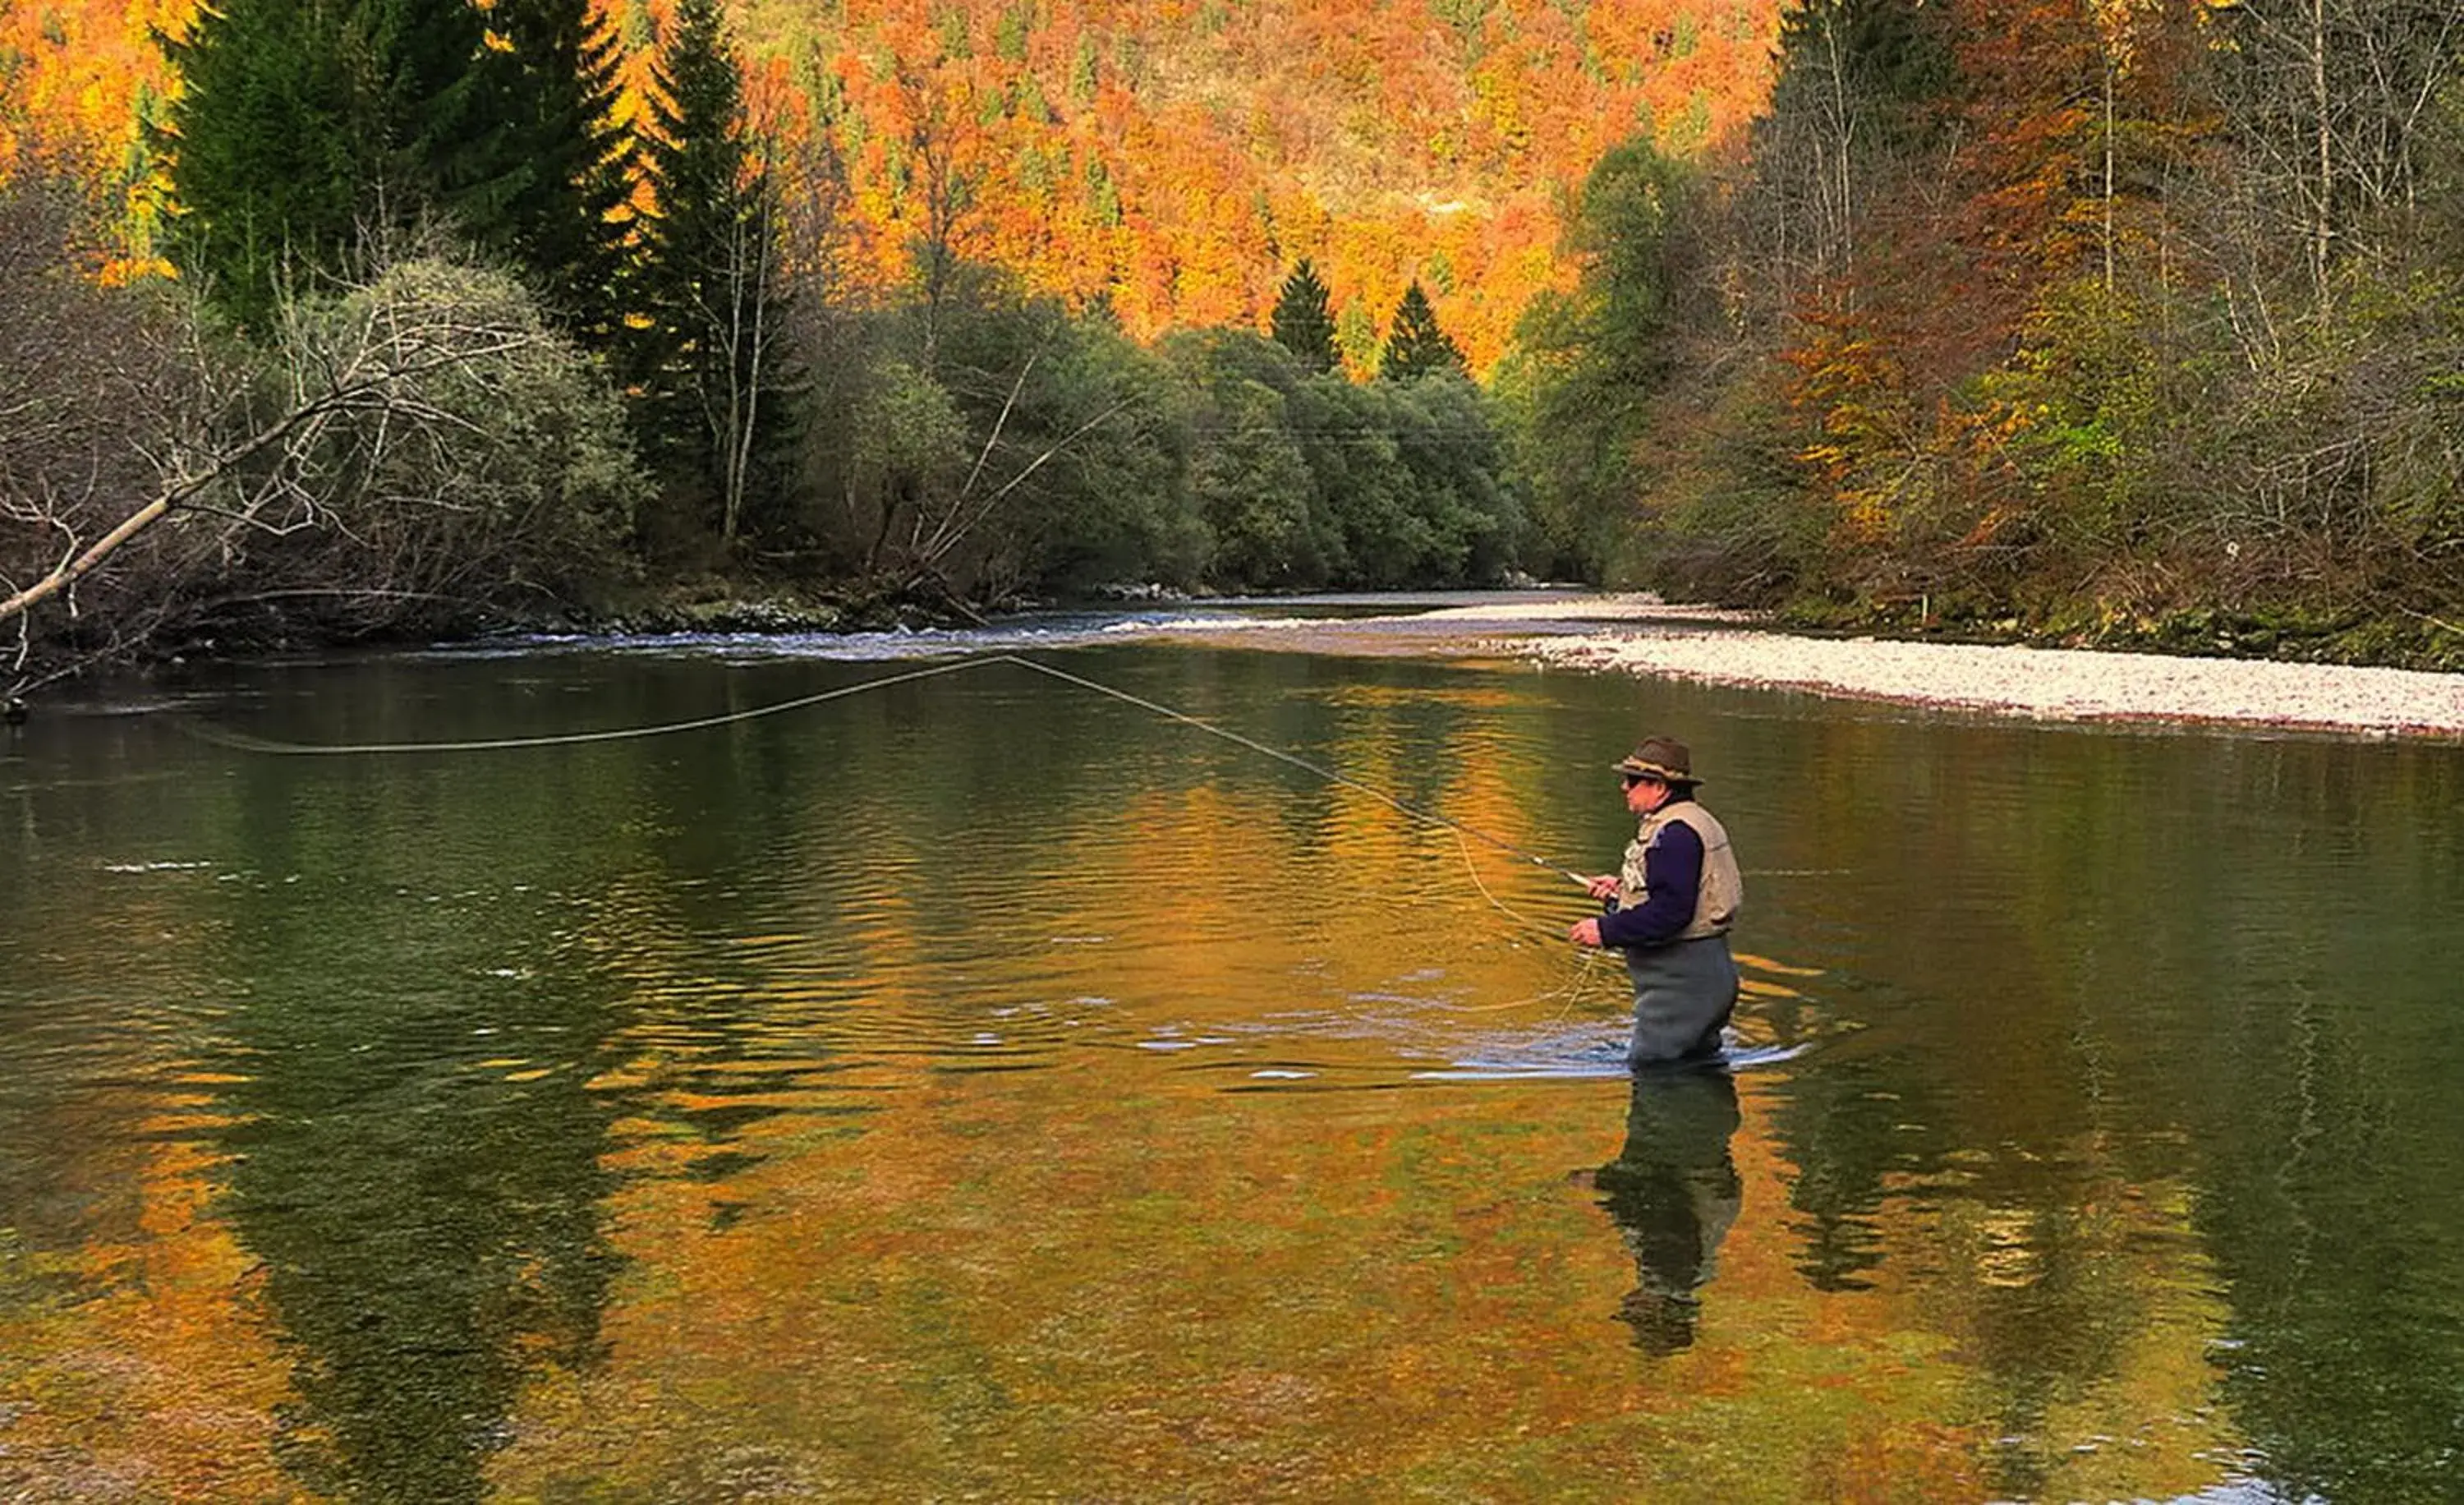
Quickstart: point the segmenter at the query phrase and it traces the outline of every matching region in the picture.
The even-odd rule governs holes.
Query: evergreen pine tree
[[[429,217],[485,223],[506,190],[505,132],[492,120],[480,61],[486,50],[480,13],[464,0],[226,0],[219,8],[202,10],[186,36],[163,42],[184,86],[153,143],[167,164],[171,193],[165,246],[175,265],[243,325],[261,324],[285,285],[342,268],[369,236]]]
[[[370,215],[404,224],[428,215],[453,222],[480,240],[500,212],[516,178],[515,144],[498,112],[484,17],[469,0],[353,0],[346,6],[343,37],[346,63],[354,74],[357,124],[375,160]]]
[[[1306,367],[1316,372],[1332,371],[1339,364],[1330,293],[1308,258],[1300,259],[1283,285],[1271,318],[1271,337],[1299,359]]]
[[[1928,131],[1939,112],[1935,108],[1955,82],[1956,65],[1942,7],[1927,7],[1923,0],[1811,0],[1783,13],[1778,39],[1779,71],[1771,106],[1757,134],[1768,138],[1771,122],[1801,115],[1823,119],[1834,132],[1880,138],[1873,144],[1888,147],[1913,145]]]
[[[649,317],[636,354],[645,423],[653,450],[704,477],[713,490],[720,540],[732,544],[743,523],[758,466],[780,428],[782,334],[777,188],[747,122],[737,58],[717,0],[680,0],[654,69],[651,133],[643,149],[654,207],[642,227],[641,304]]]
[[[184,84],[153,144],[168,165],[173,195],[165,226],[165,249],[181,273],[242,325],[257,324],[270,312],[281,282],[302,271],[337,266],[354,240],[365,165],[353,133],[353,82],[343,61],[341,5],[295,0],[227,0],[217,9],[202,10],[187,34],[163,43]]]
[[[495,54],[498,96],[516,166],[506,198],[489,230],[531,277],[554,317],[590,344],[606,345],[624,323],[618,286],[624,270],[627,231],[621,214],[630,196],[630,148],[616,122],[621,55],[615,39],[586,0],[497,0],[488,18],[507,46]]]
[[[1379,375],[1386,380],[1410,381],[1444,371],[1463,374],[1468,367],[1460,349],[1441,328],[1424,291],[1417,279],[1409,285],[1397,308],[1380,362]]]

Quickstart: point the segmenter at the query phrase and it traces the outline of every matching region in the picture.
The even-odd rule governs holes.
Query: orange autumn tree
[[[2097,551],[2125,543],[2126,519],[2164,485],[2153,470],[2166,448],[2162,373],[2180,357],[2169,345],[2177,313],[2214,287],[2214,270],[2170,199],[2198,178],[2220,119],[2205,84],[2209,46],[2205,0],[2092,0],[2032,11],[2029,24],[1994,31],[1974,16],[1965,64],[1979,82],[1969,117],[1977,128],[1966,240],[1996,266],[2017,318],[2009,355],[1979,386],[1974,426],[1993,438],[2002,480],[2029,497],[2024,515],[2007,499],[1984,508],[1977,540],[2000,536],[2013,545]]]
[[[2103,485],[2083,462],[2121,455],[2117,435],[2055,400],[2094,367],[2127,400],[2126,360],[2113,348],[2134,298],[2180,278],[2178,250],[2167,256],[2160,184],[2182,170],[2204,125],[2200,108],[2180,83],[2195,46],[2195,6],[2160,0],[2042,0],[2016,6],[1965,0],[1947,8],[1835,5],[1808,9],[1849,22],[1892,11],[1931,52],[1923,90],[1897,102],[1902,150],[1860,164],[1833,153],[1817,216],[1836,237],[1813,259],[1793,310],[1798,332],[1782,353],[1798,374],[1792,400],[1809,436],[1800,454],[1837,527],[1835,542],[1864,587],[1889,595],[1987,590],[2076,515],[2058,511],[2077,498],[2046,484],[2048,469],[2072,469],[2067,486]],[[1844,144],[1857,122],[1833,115],[1822,121]],[[1882,25],[1865,39],[1902,35]]]

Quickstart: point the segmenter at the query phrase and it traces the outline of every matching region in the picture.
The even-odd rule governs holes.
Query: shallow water
[[[2447,745],[2046,728],[1396,653],[1426,636],[1339,620],[1305,652],[1261,650],[1242,629],[1161,642],[1135,621],[1062,620],[963,638],[549,645],[244,669],[58,708],[1,744],[0,1489],[11,1498],[1456,1497],[2448,1500],[2464,1468],[2464,1062],[2451,940],[2464,904],[2464,756]],[[704,732],[517,752],[303,759],[212,743],[186,720],[287,742],[440,741],[645,725],[768,705],[913,667],[915,653],[1022,645],[1076,673],[1216,721],[1559,864],[1609,869],[1630,828],[1604,765],[1648,726],[1688,735],[1749,874],[1739,1071],[1624,1079],[1619,973],[1553,941],[1581,900],[1543,867],[1138,709],[994,664]]]

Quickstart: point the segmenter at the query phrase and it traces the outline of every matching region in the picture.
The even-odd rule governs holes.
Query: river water
[[[225,669],[47,707],[0,752],[0,1494],[11,1499],[1410,1498],[2452,1500],[2464,1474],[2463,755],[2437,743],[2037,726],[1530,668],[1375,622],[1178,636],[1135,619],[1006,629],[974,638],[564,643]],[[793,701],[979,648],[1007,648],[1241,733],[1556,864],[1607,871],[1632,829],[1606,765],[1649,729],[1686,737],[1749,874],[1737,1071],[1625,1079],[1622,977],[1553,939],[1584,905],[1542,866],[1165,717],[998,662],[695,732],[499,751],[307,757],[230,744],[476,740],[645,726]]]

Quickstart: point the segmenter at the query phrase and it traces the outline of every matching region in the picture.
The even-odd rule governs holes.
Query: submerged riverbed
[[[2464,1468],[2464,1054],[2452,946],[2464,897],[2464,757],[2447,743],[2012,723],[1427,652],[1437,628],[1368,628],[1263,652],[1239,629],[1164,641],[1154,615],[929,639],[551,644],[236,669],[54,709],[0,746],[0,1493],[14,1498],[1345,1498],[2440,1500]],[[989,664],[701,731],[495,752],[303,758],[214,742],[198,726],[292,744],[478,740],[654,725],[780,704],[905,671],[950,648],[1011,649],[1247,736],[1559,864],[1608,869],[1631,829],[1605,766],[1648,728],[1687,737],[1749,874],[1738,1072],[1625,1079],[1621,976],[1553,939],[1583,906],[1562,876],[1289,764],[1011,665]]]

